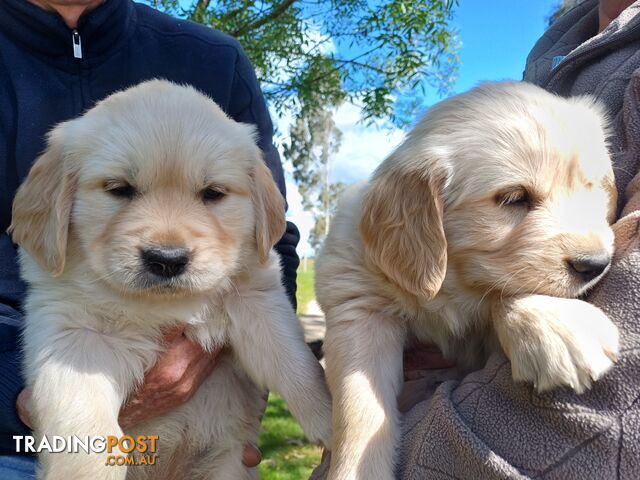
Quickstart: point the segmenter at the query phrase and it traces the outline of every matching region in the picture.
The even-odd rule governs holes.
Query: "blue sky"
[[[458,81],[455,86],[455,92],[461,92],[467,90],[480,80],[520,79],[528,52],[547,27],[547,19],[554,5],[558,4],[559,0],[460,0],[453,24],[457,29],[462,42],[460,53],[461,62]]]
[[[452,93],[464,92],[482,80],[521,79],[527,54],[547,27],[547,17],[560,0],[460,0],[452,25],[457,31],[461,46],[459,51],[460,61],[458,76]],[[334,119],[343,133],[342,147],[332,161],[331,180],[352,183],[366,179],[391,150],[402,141],[404,132],[397,129],[363,125],[359,123],[360,111],[352,105],[344,105],[335,112]],[[309,213],[302,211],[299,195],[289,173],[287,182],[289,207],[288,217],[299,226],[302,236],[298,252],[302,255],[311,253],[306,240],[313,221]],[[439,98],[433,93],[426,103],[435,103]],[[280,133],[288,131],[288,124],[279,124]]]

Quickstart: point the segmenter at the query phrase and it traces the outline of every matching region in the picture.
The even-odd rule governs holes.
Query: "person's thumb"
[[[24,388],[19,394],[16,400],[16,408],[18,416],[23,423],[30,428],[32,428],[31,421],[27,406],[30,395],[30,391],[28,388]]]

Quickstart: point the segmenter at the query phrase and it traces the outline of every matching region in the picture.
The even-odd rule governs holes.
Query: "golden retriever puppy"
[[[31,408],[36,434],[51,436],[157,435],[158,460],[152,467],[105,466],[105,454],[41,454],[39,478],[48,480],[149,478],[234,480],[257,477],[257,471],[242,466],[242,445],[256,442],[263,399],[261,389],[267,387],[281,393],[308,436],[327,445],[330,439],[330,399],[320,366],[304,342],[301,327],[281,285],[278,255],[271,249],[285,229],[284,202],[254,140],[254,127],[230,120],[213,101],[191,88],[152,80],[111,96],[79,118],[59,125],[51,132],[47,150],[36,162],[15,198],[11,231],[21,250],[20,260],[23,276],[29,284],[24,339],[26,381],[31,390]],[[118,411],[162,350],[161,329],[186,324],[186,335],[207,349],[224,343],[232,346],[191,400],[173,411],[124,433],[118,423]]]
[[[399,431],[396,399],[402,384],[402,349],[408,334],[439,345],[445,355],[467,369],[481,367],[489,352],[501,346],[511,362],[514,380],[531,382],[541,391],[564,385],[581,392],[611,367],[618,350],[618,330],[600,310],[576,298],[596,283],[608,268],[613,248],[613,235],[608,223],[614,219],[616,198],[611,164],[607,152],[602,116],[591,100],[585,98],[561,99],[525,82],[486,84],[434,106],[395,151],[379,167],[368,183],[350,192],[342,202],[317,263],[317,296],[328,320],[325,347],[327,378],[334,402],[331,479],[393,479],[394,451]]]

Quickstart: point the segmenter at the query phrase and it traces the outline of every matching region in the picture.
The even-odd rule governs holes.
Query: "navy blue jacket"
[[[191,85],[210,96],[235,120],[256,124],[260,132],[259,145],[281,191],[285,196],[285,184],[279,156],[272,143],[272,123],[252,67],[237,41],[214,30],[189,22],[176,19],[129,0],[109,0],[80,20],[77,30],[83,58],[74,58],[73,33],[56,13],[44,11],[24,0],[0,0],[0,366],[0,453],[14,453],[12,434],[27,432],[16,415],[14,402],[22,386],[18,345],[22,301],[25,289],[19,278],[15,247],[5,232],[10,223],[12,199],[18,186],[24,179],[32,163],[43,149],[45,133],[55,124],[77,116],[113,92],[152,78],[162,78]],[[297,228],[289,222],[286,234],[276,247],[281,256],[285,285],[291,298],[295,298],[295,275],[298,259],[295,249],[299,239]]]

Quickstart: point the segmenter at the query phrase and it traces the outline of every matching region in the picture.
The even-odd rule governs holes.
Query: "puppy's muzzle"
[[[575,258],[568,260],[569,268],[572,273],[585,282],[590,282],[604,273],[610,265],[611,261],[611,254],[604,250],[584,255],[576,256]]]
[[[176,277],[184,273],[189,263],[191,257],[191,253],[187,248],[179,247],[152,247],[141,250],[141,257],[143,265],[146,271],[158,277],[165,279]]]

